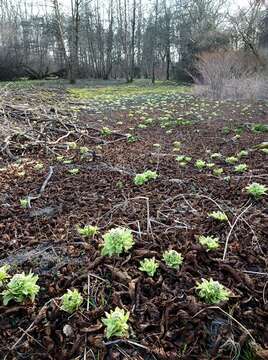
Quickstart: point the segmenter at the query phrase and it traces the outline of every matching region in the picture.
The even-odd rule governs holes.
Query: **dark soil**
[[[194,106],[197,115],[203,112],[203,120],[195,120],[191,125],[175,125],[171,122],[172,133],[160,127],[157,120],[161,115],[161,106],[150,107],[147,113],[156,120],[144,130],[135,126],[141,122],[139,114],[129,118],[129,111],[117,110],[113,112],[92,114],[92,109],[83,109],[75,115],[68,111],[68,100],[64,92],[50,91],[48,99],[34,104],[30,94],[14,94],[13,108],[3,105],[2,119],[12,124],[10,132],[5,130],[3,135],[0,180],[0,266],[9,262],[12,274],[30,270],[39,275],[41,290],[34,303],[19,304],[11,303],[7,306],[0,306],[0,359],[154,359],[244,359],[250,344],[255,340],[255,358],[268,359],[268,257],[268,218],[267,197],[256,201],[249,198],[244,189],[249,183],[258,182],[267,185],[268,156],[254,147],[267,139],[267,134],[252,131],[250,123],[267,123],[267,107],[263,104],[250,104],[249,111],[242,111],[247,104],[226,102],[219,105],[218,115],[208,120],[210,105],[206,111]],[[126,256],[111,258],[101,256],[99,246],[106,231],[120,225],[131,228],[135,238],[135,247]],[[106,340],[101,320],[105,311],[109,311],[117,306],[130,311],[130,338]],[[209,306],[200,301],[195,290],[195,285],[201,278],[217,280],[234,292],[230,300],[217,306]],[[76,287],[83,295],[85,300],[81,310],[70,316],[59,309],[59,298],[68,290]],[[209,160],[210,153],[221,152],[224,157],[234,155],[243,149],[249,150],[249,155],[240,161],[248,165],[249,170],[242,174],[234,174],[233,167],[222,160]],[[218,223],[206,215],[219,207],[225,210],[232,225],[243,210],[248,209],[238,221],[231,234],[226,259],[222,261],[224,245],[231,225]],[[170,247],[182,253],[184,261],[179,271],[168,269],[162,261],[162,253]],[[138,270],[140,259],[154,256],[161,264],[153,279]],[[198,244],[197,237],[202,234],[219,236],[221,249],[208,253]],[[78,234],[75,227],[80,224],[97,224],[101,233],[87,243]],[[159,178],[143,186],[134,186],[133,177],[146,169],[157,170]],[[224,175],[217,177],[208,169],[200,171],[193,166],[196,159],[212,161],[224,169]],[[193,158],[187,167],[179,167],[172,144],[175,140],[181,142],[181,153]],[[188,102],[178,105],[174,99],[166,104],[181,116],[186,116],[189,103],[198,104],[199,100],[186,96]],[[90,147],[90,153],[81,160],[78,150],[67,150],[66,141],[75,141],[80,145]],[[19,200],[29,195],[38,197],[32,200],[30,209],[21,209]],[[74,159],[72,164],[63,164],[55,159],[58,154]],[[99,129],[105,125],[116,132],[103,138]],[[140,140],[130,143],[124,134],[131,132],[128,127],[135,128],[132,133]],[[43,192],[39,192],[49,172],[50,165],[54,171]],[[44,168],[38,171],[33,168],[37,161],[44,162]],[[69,168],[80,168],[78,176],[67,173]],[[240,137],[235,136],[238,127],[242,127]],[[23,134],[16,131],[19,125]],[[157,142],[162,148],[153,147]],[[66,336],[66,324],[69,330]]]

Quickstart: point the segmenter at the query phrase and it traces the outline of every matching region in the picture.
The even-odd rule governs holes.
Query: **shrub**
[[[103,323],[106,327],[105,334],[108,339],[115,336],[120,337],[129,337],[128,333],[129,327],[127,323],[128,322],[130,313],[128,312],[125,313],[125,310],[118,307],[116,307],[114,311],[110,311],[110,313],[105,312],[106,318],[101,319]]]
[[[230,291],[217,281],[214,281],[211,277],[210,280],[202,279],[202,283],[197,283],[196,289],[199,297],[207,303],[210,304],[216,304],[222,301],[228,300],[230,296]]]
[[[9,276],[8,271],[10,268],[10,266],[8,265],[2,265],[4,266],[0,267],[0,287],[3,286],[4,282],[9,278],[10,278],[10,274]]]
[[[84,237],[91,237],[95,236],[98,232],[98,230],[99,230],[97,226],[87,225],[83,227],[77,227],[77,230],[80,235]]]
[[[134,184],[137,185],[142,185],[148,182],[148,181],[156,179],[158,176],[157,172],[148,170],[143,173],[139,174],[136,175],[134,179]]]
[[[247,193],[256,199],[258,199],[265,195],[267,195],[267,192],[268,188],[264,185],[257,183],[253,183],[249,185],[246,188]]]
[[[61,310],[66,311],[64,312],[72,313],[78,310],[80,306],[83,302],[83,298],[82,296],[77,289],[72,290],[68,289],[66,293],[61,297],[61,307],[60,305]]]
[[[174,250],[167,250],[169,251],[165,251],[163,255],[163,260],[165,261],[166,265],[172,268],[176,269],[180,267],[183,261],[183,258],[181,254]]]
[[[208,213],[208,216],[219,221],[223,222],[228,221],[228,217],[227,216],[224,212],[218,211],[214,211],[210,213]]]
[[[20,303],[25,301],[28,297],[34,302],[35,297],[38,293],[40,288],[36,283],[38,280],[38,275],[34,275],[31,271],[27,276],[24,272],[20,274],[15,274],[11,279],[7,285],[7,289],[2,292],[3,298],[3,304],[6,305],[12,300]]]
[[[200,244],[207,249],[207,251],[215,250],[219,248],[219,239],[217,237],[205,236],[202,235],[201,237],[200,235],[198,239]]]
[[[133,236],[132,235],[131,230],[124,228],[120,227],[109,230],[103,237],[104,241],[104,243],[100,245],[102,247],[101,254],[104,256],[109,255],[107,256],[119,255],[131,249],[134,244]]]
[[[156,271],[159,266],[159,265],[156,261],[154,257],[150,259],[148,258],[143,259],[145,260],[140,261],[140,265],[139,270],[140,270],[147,273],[149,276],[153,277],[156,272]]]

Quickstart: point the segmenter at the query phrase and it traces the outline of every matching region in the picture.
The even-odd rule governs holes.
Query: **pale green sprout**
[[[21,303],[25,301],[28,297],[32,301],[34,301],[35,297],[38,293],[40,288],[36,283],[38,280],[38,275],[34,275],[31,271],[27,276],[24,272],[20,274],[15,274],[11,279],[7,285],[7,289],[2,292],[3,300],[3,304],[6,305],[12,300]]]
[[[140,124],[139,123],[138,128],[142,129],[146,129],[147,127],[148,126],[144,124]]]
[[[249,152],[245,150],[241,150],[237,155],[239,158],[248,156]]]
[[[267,195],[267,192],[268,188],[264,185],[254,182],[246,187],[246,189],[247,193],[256,199],[258,199],[262,197],[263,196]]]
[[[77,143],[75,142],[70,142],[67,144],[69,149],[73,150],[77,149]]]
[[[237,157],[231,156],[232,157],[228,157],[225,159],[226,163],[231,164],[236,164],[234,163],[238,162],[239,159]]]
[[[108,136],[112,134],[112,130],[111,129],[107,127],[103,127],[101,130],[101,135],[106,136]]]
[[[213,175],[217,176],[221,176],[219,175],[223,174],[224,171],[223,168],[216,168],[214,169],[213,170]]]
[[[82,147],[81,146],[79,150],[81,155],[84,155],[88,153],[89,152],[89,148],[85,146]]]
[[[199,169],[200,170],[205,168],[206,166],[206,165],[205,161],[204,161],[200,159],[198,159],[197,161],[196,159],[195,166],[195,167]]]
[[[77,289],[72,290],[68,289],[66,293],[61,297],[61,304],[60,309],[71,314],[72,313],[78,310],[81,305],[83,302],[83,298],[82,296]]]
[[[154,146],[153,147],[157,148],[161,148],[161,145],[157,143],[156,143],[152,145]]]
[[[242,173],[246,171],[248,168],[247,164],[240,164],[236,166],[235,165],[234,171],[238,173]]]
[[[200,235],[198,239],[200,244],[208,250],[206,251],[210,251],[218,249],[220,245],[219,242],[219,238],[210,236],[206,236]]]
[[[183,258],[181,253],[179,253],[175,250],[167,250],[169,251],[165,251],[163,255],[163,260],[165,261],[166,265],[172,268],[177,269],[180,267],[183,261]]]
[[[140,261],[140,265],[139,270],[140,270],[147,273],[149,276],[153,277],[155,274],[159,265],[155,259],[154,257],[150,259],[148,258],[143,259],[145,260]]]
[[[3,286],[4,282],[9,278],[10,278],[10,274],[9,276],[8,272],[10,268],[10,266],[8,265],[2,265],[4,266],[0,267],[0,287]]]
[[[206,164],[207,168],[212,169],[215,165],[215,163],[208,163]]]
[[[42,170],[44,168],[44,164],[40,162],[37,162],[35,166],[34,165],[34,169],[40,171],[38,170]]]
[[[176,142],[173,142],[173,146],[176,148],[180,148],[181,144],[182,143],[178,141],[174,141]]]
[[[222,154],[220,153],[213,153],[210,155],[211,159],[213,159],[218,160],[222,158]]]
[[[24,209],[26,209],[28,207],[29,203],[28,199],[27,198],[23,198],[19,200],[20,204],[20,206]]]
[[[200,283],[197,282],[196,290],[200,299],[205,301],[206,303],[211,304],[217,304],[223,301],[229,300],[231,293],[230,291],[217,281],[214,281],[211,277],[210,280],[202,279],[202,282]]]
[[[151,180],[155,180],[158,176],[157,172],[149,170],[146,171],[140,174],[137,174],[134,178],[134,184],[137,185],[142,185],[150,181]]]
[[[123,337],[127,338],[129,336],[128,331],[129,331],[129,327],[127,323],[128,322],[130,313],[129,312],[125,312],[125,310],[118,307],[117,306],[113,312],[111,309],[110,313],[105,312],[106,318],[102,318],[102,323],[106,326],[105,333],[106,337],[109,339],[114,336],[119,337]]]
[[[268,148],[265,148],[263,149],[260,150],[265,154],[268,154]]]
[[[77,230],[80,235],[84,237],[93,237],[98,233],[99,229],[97,226],[90,225],[86,225],[83,227],[77,227]]]
[[[212,218],[221,222],[223,222],[228,221],[228,217],[227,216],[224,212],[218,211],[212,211],[214,212],[208,213],[208,216]]]
[[[81,171],[77,168],[72,168],[74,169],[69,169],[68,172],[72,175],[76,175]]]
[[[101,254],[104,256],[108,256],[119,255],[125,252],[126,252],[132,248],[134,244],[133,236],[131,230],[126,228],[119,227],[110,230],[105,234],[103,236],[104,242],[100,246],[102,247]]]
[[[64,160],[64,156],[60,155],[56,157],[56,160],[60,162],[63,162]]]

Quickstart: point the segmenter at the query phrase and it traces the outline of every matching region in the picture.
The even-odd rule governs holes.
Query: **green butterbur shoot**
[[[127,323],[128,322],[130,313],[129,312],[125,312],[125,310],[118,307],[113,311],[110,311],[110,313],[105,312],[106,318],[102,318],[102,322],[106,327],[105,332],[106,338],[111,339],[109,338],[116,337],[123,337],[127,338],[129,336],[128,331],[129,331],[129,327]]]
[[[240,164],[236,166],[235,165],[234,171],[237,173],[241,173],[245,172],[248,168],[247,164]]]
[[[98,228],[97,226],[87,225],[83,227],[77,227],[77,230],[80,235],[84,237],[93,237],[97,234],[99,229]]]
[[[218,211],[212,211],[214,212],[208,213],[208,216],[212,218],[221,222],[223,222],[228,221],[228,217],[227,216],[224,212]]]
[[[201,300],[204,300],[205,303],[210,304],[217,304],[223,301],[229,300],[230,295],[231,295],[230,291],[217,281],[215,281],[211,278],[209,281],[203,278],[201,283],[197,283],[196,290],[198,295]]]
[[[3,304],[6,305],[12,300],[20,303],[24,302],[28,297],[32,301],[34,301],[36,295],[38,294],[40,287],[36,284],[38,280],[38,275],[34,275],[31,271],[27,276],[24,272],[20,274],[15,274],[11,279],[7,285],[7,289],[2,292],[3,300]]]
[[[134,179],[134,184],[137,185],[143,185],[151,180],[155,180],[158,176],[157,172],[149,170],[148,170],[143,173],[139,174],[136,175]]]
[[[149,276],[153,277],[155,274],[159,265],[155,259],[154,257],[150,259],[148,258],[143,259],[145,260],[140,261],[140,265],[139,270],[140,270],[147,273]]]
[[[198,239],[200,244],[209,251],[215,250],[219,248],[219,239],[215,237],[209,236],[202,236],[204,235],[200,236],[199,237]]]
[[[125,252],[126,252],[132,248],[134,244],[133,236],[132,235],[131,230],[124,228],[119,227],[110,230],[103,236],[104,242],[104,243],[100,245],[102,248],[101,253],[103,256],[107,256],[120,255]]]
[[[66,293],[61,297],[61,307],[60,305],[61,310],[62,310],[71,314],[72,313],[78,310],[81,305],[83,302],[83,298],[82,296],[77,289],[72,290],[68,289]]]
[[[166,265],[172,268],[177,269],[180,267],[183,261],[183,259],[182,255],[175,250],[167,250],[169,251],[165,251],[163,255],[163,260],[165,261]]]
[[[253,183],[249,185],[246,188],[247,193],[256,199],[258,199],[268,194],[267,193],[268,188],[264,185],[257,183]]]
[[[206,166],[206,165],[205,161],[204,161],[200,159],[198,160],[196,160],[195,165],[196,168],[200,170],[204,169]]]
[[[0,287],[3,286],[4,282],[9,278],[10,278],[10,274],[9,276],[8,271],[10,268],[10,266],[8,265],[2,265],[4,266],[0,267]]]

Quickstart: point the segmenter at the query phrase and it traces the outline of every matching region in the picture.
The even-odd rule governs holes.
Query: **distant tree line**
[[[0,0],[0,80],[10,80],[26,77],[32,79],[41,79],[49,77],[68,77],[71,82],[75,82],[77,78],[96,78],[109,79],[124,78],[129,82],[136,78],[163,79],[171,79],[187,80],[194,72],[195,62],[200,53],[222,49],[242,49],[260,58],[260,53],[268,48],[268,11],[264,4],[258,1],[252,2],[244,9],[230,12],[225,0],[69,0],[67,8],[58,0],[45,0],[30,4],[30,0]]]

